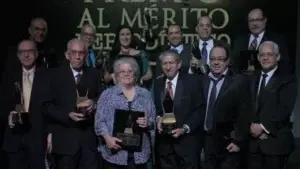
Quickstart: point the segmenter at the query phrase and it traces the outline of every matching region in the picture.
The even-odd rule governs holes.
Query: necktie
[[[78,73],[76,76],[76,84],[79,84],[82,76],[82,73]]]
[[[23,81],[23,90],[24,106],[25,112],[28,112],[29,108],[31,94],[32,86],[32,82],[30,78],[31,78],[31,73],[27,72],[22,73],[24,74]]]
[[[207,42],[205,42],[201,45],[203,46],[201,52],[202,59],[206,62],[207,62],[208,53],[207,50]]]
[[[89,53],[86,59],[86,63],[88,67],[95,67],[95,54],[94,50],[90,49]]]
[[[172,83],[170,80],[167,84],[167,91],[169,94],[172,100],[174,100],[173,91],[172,87]]]
[[[213,121],[213,107],[215,103],[217,96],[217,85],[219,81],[223,79],[224,76],[220,76],[217,80],[211,78],[211,80],[213,83],[212,90],[211,88],[210,94],[208,106],[206,115],[205,124],[207,130],[211,130],[212,129]]]
[[[249,50],[256,50],[257,46],[257,38],[259,37],[255,36],[251,43],[249,47]]]
[[[266,84],[266,79],[268,76],[268,75],[264,73],[263,75],[262,73],[262,78],[260,86],[259,91],[258,97],[261,98],[261,96],[264,92],[264,91]]]

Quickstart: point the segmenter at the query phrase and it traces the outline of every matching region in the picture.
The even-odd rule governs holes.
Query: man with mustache
[[[261,9],[256,8],[250,11],[248,15],[248,23],[249,33],[238,37],[233,41],[233,57],[232,61],[233,67],[235,72],[240,73],[245,71],[249,71],[260,70],[261,67],[257,60],[255,56],[259,47],[259,45],[265,41],[270,40],[275,42],[279,45],[280,49],[281,56],[279,63],[279,69],[284,72],[288,73],[292,72],[292,66],[289,61],[289,57],[287,48],[286,44],[281,36],[275,33],[266,30],[267,22],[267,18]],[[252,57],[252,59],[249,58]]]

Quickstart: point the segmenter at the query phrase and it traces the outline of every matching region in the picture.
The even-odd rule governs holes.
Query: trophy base
[[[136,134],[122,133],[117,133],[116,137],[123,141],[122,142],[121,144],[124,149],[129,148],[139,147],[140,146],[141,136]]]
[[[172,130],[176,129],[176,124],[174,123],[170,124],[161,124],[163,125],[162,128],[163,131],[161,132],[166,135],[172,135]]]

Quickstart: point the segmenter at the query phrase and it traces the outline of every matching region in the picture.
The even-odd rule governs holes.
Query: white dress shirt
[[[263,37],[265,32],[264,31],[260,33],[257,38],[257,45],[255,49],[257,49],[259,46]],[[252,34],[251,34],[248,44],[248,48],[250,48],[252,42],[255,38],[256,37]]]
[[[277,69],[277,65],[276,67],[267,73],[261,72],[261,75],[258,87],[257,94],[258,96],[260,89],[261,83],[263,78],[263,74],[267,74],[268,75],[265,80],[265,86],[267,85],[270,79],[273,75]],[[268,134],[270,133],[264,126],[263,124],[260,124],[264,131]]]
[[[171,48],[169,48],[175,50],[179,53],[177,54],[181,54],[183,50],[183,44],[180,45],[176,47],[175,47],[171,45]]]
[[[23,69],[23,79],[22,77],[23,94],[24,106],[25,112],[28,112],[29,110],[30,101],[32,89],[32,86],[34,78],[35,67],[31,68],[33,69],[27,70],[24,68]]]
[[[172,80],[168,80],[167,78],[165,85],[165,88],[169,87],[168,86],[168,82],[171,81],[172,85],[173,98],[175,98],[175,92],[178,79],[179,72],[178,74],[177,72],[177,74]]]
[[[71,69],[73,73],[74,79],[75,77],[75,83],[77,80],[77,75],[80,74],[82,75],[83,74],[82,70],[79,72],[75,70],[71,67]]]
[[[206,42],[207,43],[206,47],[207,51],[207,58],[206,62],[209,66],[209,61],[210,63],[209,58],[211,49],[215,46],[214,45],[213,39],[207,40],[209,41],[204,41],[200,39],[199,40],[199,46],[198,46],[200,50],[201,53],[203,47],[203,43]]]

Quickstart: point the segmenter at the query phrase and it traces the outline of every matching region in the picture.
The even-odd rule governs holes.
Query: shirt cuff
[[[156,123],[158,123],[158,121],[161,117],[162,116],[157,116],[155,120]]]
[[[184,124],[183,127],[185,131],[187,134],[190,133],[190,127],[188,125]]]
[[[264,131],[265,132],[268,134],[271,133],[262,125],[264,124],[260,124],[262,128]]]

